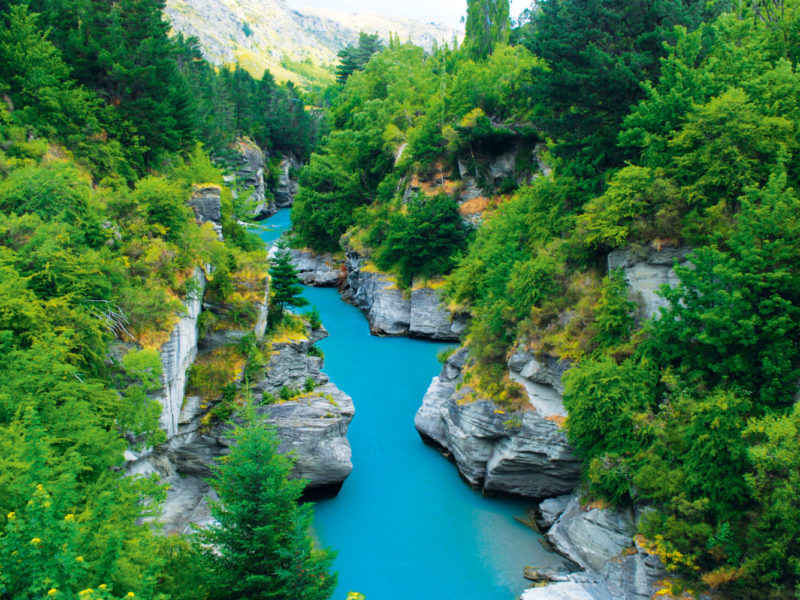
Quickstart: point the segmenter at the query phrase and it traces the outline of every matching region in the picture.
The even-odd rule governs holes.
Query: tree
[[[270,430],[261,425],[251,423],[235,430],[231,435],[235,442],[230,453],[214,469],[213,485],[220,497],[220,502],[212,506],[211,511],[218,524],[201,533],[198,537],[202,568],[197,571],[204,579],[206,598],[231,600],[284,599],[322,600],[330,596],[336,584],[336,575],[329,572],[333,557],[332,551],[315,548],[309,534],[313,511],[309,504],[297,505],[306,482],[288,479],[292,465],[292,459],[277,453],[278,441]]]
[[[510,30],[509,5],[509,0],[468,0],[467,15],[465,30],[465,47],[472,58],[476,60],[482,60],[490,56],[497,45],[508,43]]]
[[[377,34],[368,34],[361,32],[359,36],[359,42],[357,46],[349,45],[343,49],[338,53],[339,63],[336,70],[336,78],[338,83],[344,84],[352,73],[357,70],[362,70],[373,55],[383,49],[383,44]]]
[[[307,305],[308,301],[301,296],[303,289],[295,269],[291,263],[287,247],[281,243],[273,260],[273,264],[269,272],[271,278],[272,294],[272,307],[277,311],[277,321],[281,322],[286,306],[299,307]]]

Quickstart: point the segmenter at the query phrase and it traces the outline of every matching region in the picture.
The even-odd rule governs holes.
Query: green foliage
[[[559,158],[568,159],[561,167],[583,180],[582,189],[591,194],[601,187],[603,173],[607,168],[620,165],[630,155],[616,145],[620,124],[632,106],[644,96],[641,83],[658,78],[661,58],[665,53],[663,42],[670,38],[674,25],[696,28],[710,12],[723,11],[727,5],[723,2],[709,4],[694,0],[672,0],[664,2],[603,0],[596,3],[582,0],[548,0],[539,4],[523,34],[523,43],[549,66],[537,74],[532,92],[540,101],[539,122],[556,142],[551,151]]]
[[[303,597],[315,600],[328,599],[336,583],[336,577],[329,572],[333,556],[330,551],[315,548],[309,533],[312,516],[310,504],[298,505],[305,484],[301,481],[287,479],[291,469],[290,459],[277,453],[278,442],[273,433],[262,426],[254,424],[239,428],[232,434],[235,441],[230,453],[214,470],[213,486],[219,495],[220,502],[212,506],[212,514],[218,523],[199,533],[197,549],[201,567],[197,571],[201,578],[206,598],[292,597],[302,590]]]
[[[465,35],[464,46],[471,57],[476,60],[486,59],[493,51],[495,46],[508,43],[510,26],[509,7],[509,0],[468,0],[467,5],[467,15],[465,27]]]
[[[403,210],[391,215],[386,226],[385,236],[375,257],[376,264],[383,269],[397,268],[403,285],[409,286],[415,276],[434,277],[448,273],[453,267],[456,256],[466,248],[468,236],[470,230],[459,213],[457,203],[450,197],[441,194],[430,198],[418,195],[411,199]]]
[[[310,326],[312,330],[317,330],[321,328],[322,324],[319,311],[316,306],[312,306],[311,310],[308,314],[308,321]]]
[[[653,341],[648,350],[662,363],[677,366],[687,378],[694,379],[699,373],[707,383],[739,386],[750,391],[763,407],[781,407],[792,403],[800,370],[800,355],[791,340],[799,333],[800,289],[797,268],[799,229],[798,210],[800,200],[794,190],[786,189],[785,176],[775,175],[765,188],[752,190],[742,201],[743,209],[735,220],[736,226],[726,239],[719,237],[713,245],[696,250],[691,260],[694,268],[678,269],[681,284],[674,289],[662,291],[669,304],[662,317],[652,325]]]
[[[630,301],[627,283],[621,270],[614,270],[604,279],[600,298],[596,306],[595,319],[597,334],[594,339],[599,348],[604,349],[612,348],[628,341],[634,331],[634,322],[633,315],[636,305]]]
[[[279,323],[283,320],[285,309],[289,307],[301,307],[307,305],[308,301],[302,297],[303,289],[296,271],[291,263],[290,255],[286,246],[280,246],[276,254],[269,272],[271,279],[271,308],[276,311],[276,322]]]
[[[361,32],[359,36],[359,41],[357,46],[349,45],[338,52],[339,63],[336,70],[336,79],[338,83],[344,84],[353,72],[357,70],[362,70],[374,54],[381,51],[383,45],[378,34],[369,34]]]

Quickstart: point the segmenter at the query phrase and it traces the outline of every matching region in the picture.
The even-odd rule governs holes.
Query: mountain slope
[[[386,40],[390,32],[399,34],[401,40],[410,39],[421,46],[430,48],[434,40],[451,42],[454,36],[462,37],[461,31],[446,26],[368,13],[348,14],[333,10],[309,9],[303,13],[291,10],[283,0],[167,0],[166,12],[175,31],[198,38],[207,58],[216,64],[239,63],[255,76],[262,76],[264,69],[269,69],[278,82],[290,80],[305,87],[332,82],[337,52],[348,44],[357,42],[359,32],[377,33]]]

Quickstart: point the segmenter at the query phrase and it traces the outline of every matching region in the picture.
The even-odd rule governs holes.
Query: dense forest
[[[237,432],[241,444],[214,476],[222,503],[213,510],[220,525],[193,541],[160,535],[152,523],[166,489],[153,478],[123,476],[124,451],[156,444],[165,438],[159,424],[161,406],[151,393],[160,388],[161,360],[158,350],[185,309],[184,301],[198,294],[197,269],[208,272],[208,294],[225,307],[221,316],[235,326],[252,327],[256,314],[245,290],[253,279],[266,287],[267,263],[262,244],[238,223],[240,208],[228,188],[222,188],[222,243],[209,222],[199,227],[188,203],[193,184],[223,184],[223,168],[237,136],[249,136],[268,153],[291,152],[306,157],[314,145],[320,124],[295,88],[277,86],[268,74],[258,81],[240,69],[216,69],[202,59],[195,40],[170,37],[161,0],[0,2],[0,391],[0,597],[16,600],[50,598],[228,598],[231,591],[268,590],[277,598],[288,590],[308,588],[308,598],[327,598],[336,579],[327,573],[331,558],[307,538],[308,510],[297,507],[302,484],[286,482],[291,462],[275,454],[271,434],[252,424]],[[230,531],[254,531],[249,548],[230,540]],[[260,555],[254,564],[242,559],[255,547]],[[244,358],[254,354],[242,343]],[[243,494],[239,483],[252,481]],[[253,513],[252,502],[265,508]]]
[[[441,43],[430,52],[393,38],[384,43],[368,35],[342,53],[338,84],[325,93],[327,121],[305,108],[302,91],[236,69],[216,68],[204,61],[196,40],[170,36],[161,0],[32,0],[20,4],[0,0],[0,489],[0,596],[17,599],[184,598],[329,597],[335,583],[328,554],[308,538],[309,512],[296,504],[303,486],[286,480],[290,465],[269,433],[245,420],[230,458],[215,472],[217,526],[191,540],[160,535],[151,523],[165,492],[155,480],[122,476],[125,449],[161,442],[158,403],[149,396],[160,384],[159,348],[196,290],[195,269],[209,268],[209,293],[226,301],[230,321],[245,326],[255,318],[236,282],[268,276],[265,252],[239,223],[243,208],[222,188],[222,242],[209,224],[199,227],[187,202],[194,183],[220,184],[236,137],[247,136],[272,155],[289,151],[307,160],[295,209],[295,243],[326,251],[347,248],[367,256],[406,288],[419,279],[443,280],[450,308],[469,315],[470,378],[501,405],[519,401],[520,389],[507,378],[506,357],[516,344],[573,362],[565,379],[568,437],[585,463],[585,497],[614,505],[647,508],[640,532],[652,540],[673,576],[672,593],[711,591],[732,598],[797,598],[800,589],[800,410],[796,401],[800,374],[800,218],[798,131],[800,124],[800,15],[795,0],[716,1],[692,0],[542,0],[512,23],[506,1],[469,0],[464,43]],[[691,246],[678,286],[661,290],[666,306],[649,321],[638,313],[621,272],[606,269],[609,251]],[[492,161],[511,153],[511,165],[498,176]],[[459,194],[468,178],[478,187],[468,200]],[[258,360],[258,353],[243,343],[241,360]]]
[[[302,188],[295,207],[296,243],[327,251],[345,247],[368,257],[407,287],[417,278],[445,277],[449,307],[473,316],[466,341],[472,353],[471,382],[500,404],[513,404],[523,393],[507,377],[506,360],[513,346],[520,345],[573,362],[565,381],[568,437],[585,463],[585,496],[619,506],[647,507],[640,531],[652,540],[674,578],[672,593],[708,590],[733,598],[794,598],[800,588],[800,410],[798,406],[800,295],[798,110],[800,13],[792,0],[755,0],[751,2],[546,0],[538,3],[509,29],[507,3],[470,1],[466,39],[460,48],[442,44],[430,53],[395,40],[349,76],[330,107],[331,129],[301,174]],[[620,271],[608,271],[606,257],[615,248],[638,252],[665,247],[691,247],[688,265],[678,269],[679,285],[661,290],[666,306],[652,319],[641,318]],[[498,182],[488,167],[499,154],[514,150],[514,169]],[[477,179],[481,196],[464,202],[465,178]],[[460,217],[479,212],[477,231]]]

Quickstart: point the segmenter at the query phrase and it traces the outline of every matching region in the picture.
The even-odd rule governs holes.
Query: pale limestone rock
[[[463,384],[462,370],[467,361],[467,350],[462,348],[449,357],[440,375],[434,379],[415,418],[415,426],[424,440],[433,443],[451,454],[462,476],[473,486],[488,492],[502,493],[537,498],[556,496],[572,491],[577,483],[581,467],[556,420],[550,420],[535,410],[509,414],[488,399],[482,398],[472,401],[465,401],[465,395],[473,391]]]
[[[349,249],[346,260],[347,280],[343,298],[361,309],[367,317],[371,332],[376,335],[401,336],[408,335],[416,337],[456,342],[466,326],[466,318],[456,315],[452,315],[441,304],[437,291],[427,286],[413,285],[410,294],[401,289],[394,278],[367,265],[367,261],[355,252]]]
[[[169,339],[160,349],[162,362],[161,391],[159,397],[162,407],[160,424],[169,439],[177,433],[179,417],[183,402],[188,370],[197,355],[198,335],[197,321],[202,308],[202,297],[206,282],[202,269],[196,268],[193,277],[197,284],[198,292],[185,301],[186,313],[174,327]]]
[[[309,249],[289,249],[290,259],[297,272],[299,279],[306,285],[321,287],[329,287],[338,286],[346,276],[344,260],[329,253],[316,253]]]
[[[292,207],[294,198],[298,191],[298,182],[294,173],[302,166],[299,160],[293,155],[283,156],[279,168],[279,175],[277,184],[274,195],[275,197],[275,204],[278,209]]]
[[[557,550],[584,568],[600,572],[609,561],[631,546],[634,532],[634,518],[630,511],[617,511],[600,508],[583,509],[578,498],[574,497],[561,515],[548,532],[547,537]]]
[[[608,256],[608,270],[622,269],[631,293],[631,297],[637,301],[640,309],[639,320],[645,320],[658,315],[660,307],[667,307],[667,302],[656,293],[664,285],[674,287],[679,283],[679,279],[674,269],[675,264],[685,266],[689,264],[686,259],[692,248],[686,247],[665,247],[660,250],[652,247],[648,247],[640,250],[628,249],[612,251]]]

